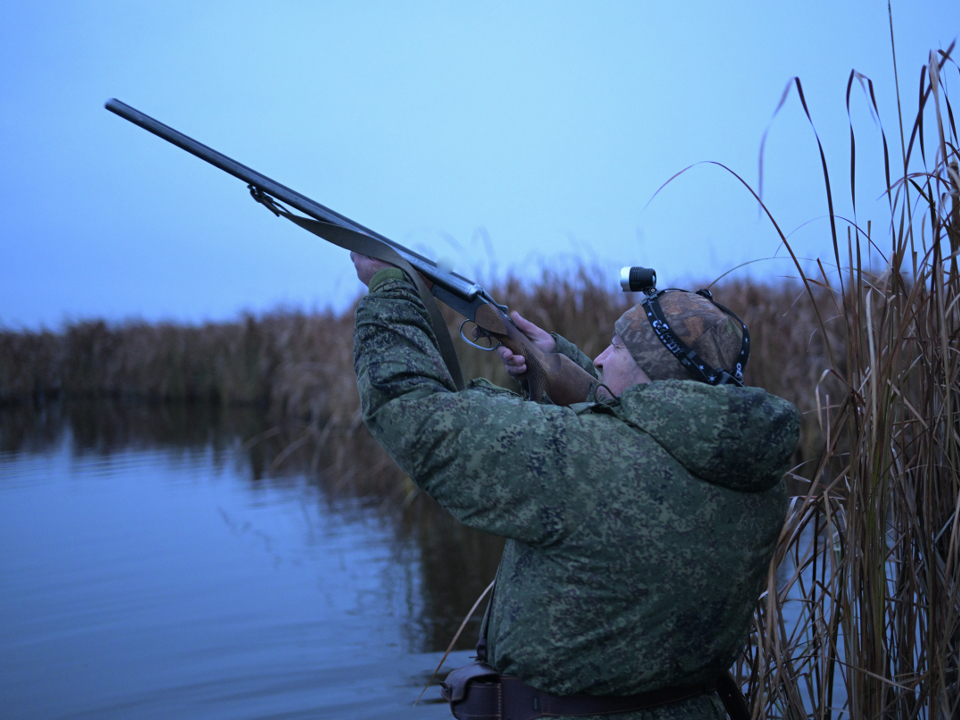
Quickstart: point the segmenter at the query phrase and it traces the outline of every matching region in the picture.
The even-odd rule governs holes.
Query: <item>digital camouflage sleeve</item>
[[[690,381],[664,381],[631,387],[619,400],[563,407],[530,402],[482,380],[457,393],[440,356],[424,307],[403,272],[392,268],[376,274],[356,313],[355,364],[365,422],[375,437],[410,478],[465,524],[507,538],[489,618],[488,642],[491,665],[551,693],[630,694],[666,686],[705,682],[728,668],[742,650],[753,609],[764,584],[787,507],[782,475],[797,441],[799,419],[796,407],[757,388],[714,387]],[[705,695],[673,705],[607,717],[621,720],[724,717],[718,698]],[[575,354],[564,340],[557,349]]]

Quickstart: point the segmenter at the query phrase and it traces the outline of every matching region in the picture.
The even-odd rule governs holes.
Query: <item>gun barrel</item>
[[[410,250],[283,185],[226,156],[116,99],[110,99],[105,104],[106,109],[231,175],[257,188],[285,204],[312,218],[371,236],[393,248],[416,269],[438,284],[462,296],[471,298],[482,290],[477,284],[455,273],[440,271],[432,260]]]

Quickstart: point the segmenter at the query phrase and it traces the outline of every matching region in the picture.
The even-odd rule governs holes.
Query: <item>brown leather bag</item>
[[[627,696],[600,696],[580,694],[561,696],[540,691],[509,675],[501,675],[484,662],[478,661],[450,673],[442,685],[441,694],[450,704],[453,715],[459,720],[532,720],[543,717],[604,715],[629,712],[676,702],[717,689],[717,683],[712,682],[686,686],[670,687]],[[741,720],[736,714],[733,720]]]

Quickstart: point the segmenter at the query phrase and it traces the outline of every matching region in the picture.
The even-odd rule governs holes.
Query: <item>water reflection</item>
[[[97,402],[0,409],[0,613],[0,691],[5,717],[445,717],[448,711],[439,705],[410,707],[467,611],[494,574],[503,543],[460,526],[424,496],[404,506],[405,488],[347,481],[328,471],[307,442],[276,468],[275,462],[299,431],[279,432],[256,411],[198,406],[152,406]],[[460,647],[469,647],[476,638],[476,620]],[[323,452],[352,452],[347,443]]]

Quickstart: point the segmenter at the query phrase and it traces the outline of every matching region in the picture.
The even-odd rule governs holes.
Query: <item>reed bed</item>
[[[315,465],[342,472],[347,476],[380,477],[379,486],[386,487],[397,478],[389,461],[369,438],[362,424],[352,362],[353,309],[343,313],[272,312],[258,317],[248,314],[233,322],[186,326],[133,321],[111,325],[99,320],[68,324],[60,333],[0,331],[0,405],[61,397],[118,397],[158,403],[177,402],[259,405],[292,436],[290,454],[304,446],[316,456]],[[787,282],[778,286],[732,280],[712,291],[747,322],[753,338],[752,358],[747,370],[747,381],[794,401],[806,411],[808,434],[795,461],[813,463],[822,444],[809,387],[826,366],[814,313],[805,310],[802,286]],[[581,267],[566,273],[547,269],[531,284],[511,275],[491,285],[492,294],[543,327],[554,329],[594,357],[609,343],[614,322],[637,298],[619,291],[616,282],[595,268]],[[456,342],[465,377],[483,377],[515,390],[496,355],[476,350]],[[461,319],[446,311],[450,331],[456,336]],[[356,457],[376,459],[372,466],[358,467]]]
[[[833,307],[819,316],[828,370],[821,378],[807,378],[825,445],[806,491],[794,498],[774,562],[768,588],[757,609],[751,643],[738,668],[748,688],[754,717],[827,718],[959,718],[958,665],[960,658],[960,588],[958,582],[960,483],[960,277],[957,266],[960,241],[958,138],[944,76],[945,68],[957,69],[947,52],[932,53],[920,76],[920,101],[915,120],[903,129],[896,169],[885,168],[891,220],[881,238],[852,223],[845,239],[834,227],[832,263],[843,271],[809,278],[798,272],[811,296],[828,292]],[[881,252],[887,264],[879,273],[865,267],[864,257]],[[831,180],[824,160],[824,181],[832,219]],[[866,79],[851,72],[850,85]],[[830,335],[823,328],[841,323]]]
[[[125,397],[155,401],[184,401],[220,404],[253,404],[271,408],[274,414],[313,418],[336,414],[338,408],[357,405],[356,385],[349,376],[352,368],[352,320],[347,314],[278,312],[255,317],[249,313],[237,321],[190,326],[132,321],[111,325],[99,320],[68,324],[60,333],[0,331],[0,404],[61,396]]]

